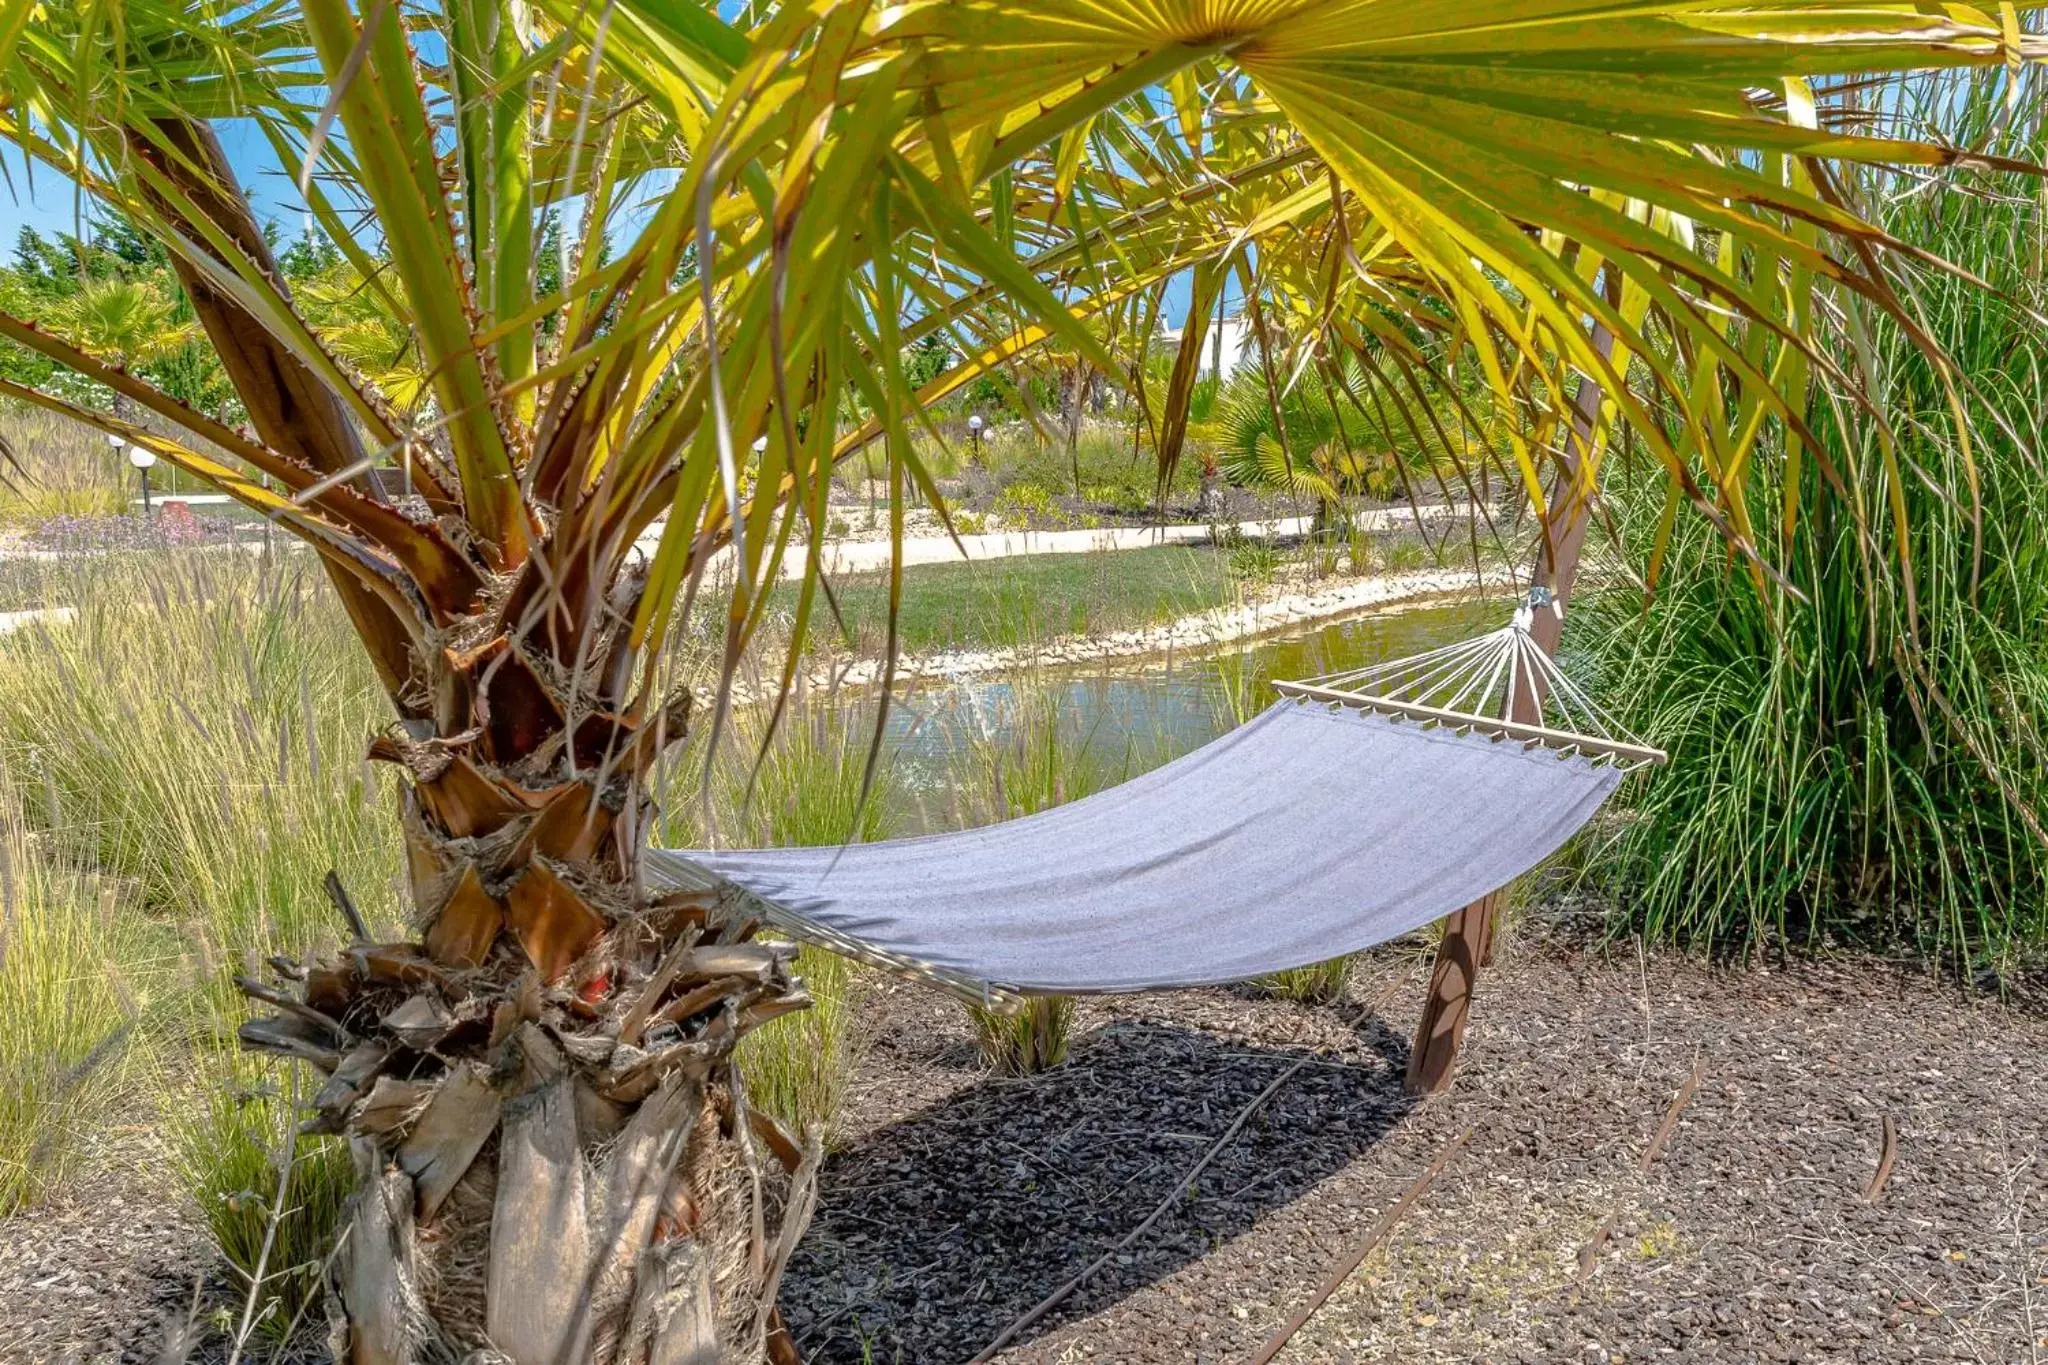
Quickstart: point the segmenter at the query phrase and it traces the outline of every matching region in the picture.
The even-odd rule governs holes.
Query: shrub
[[[998,516],[1024,525],[1059,524],[1065,522],[1065,515],[1050,492],[1036,483],[1028,481],[1020,481],[1004,488],[998,497],[995,510]]]
[[[1277,572],[1284,558],[1279,549],[1265,541],[1239,538],[1228,552],[1228,571],[1233,578],[1250,583],[1264,583],[1270,581]]]

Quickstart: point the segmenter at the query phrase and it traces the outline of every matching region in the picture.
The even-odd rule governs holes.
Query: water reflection
[[[1037,805],[1010,800],[1006,810],[965,811],[957,800],[962,771],[992,750],[1029,744],[1056,751],[1055,765],[1068,775],[1059,799],[1069,799],[1131,776],[1199,746],[1272,704],[1271,680],[1310,677],[1412,654],[1497,628],[1512,609],[1506,601],[1480,600],[1349,618],[1289,637],[1260,641],[1244,649],[1195,657],[1118,660],[993,679],[925,679],[909,687],[892,708],[884,746],[891,768],[887,789],[896,834],[923,833],[1020,813]]]

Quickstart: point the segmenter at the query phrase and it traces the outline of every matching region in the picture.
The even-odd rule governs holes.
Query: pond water
[[[1309,677],[1410,655],[1499,627],[1513,610],[1508,600],[1483,599],[1352,617],[1226,651],[1195,656],[1103,661],[1097,664],[950,684],[926,680],[905,691],[891,708],[884,747],[889,771],[885,789],[892,834],[920,833],[1017,813],[1113,784],[1205,743],[1273,703],[1272,680]],[[1014,788],[1036,786],[1038,800],[1014,790],[997,798],[1008,810],[962,810],[963,773],[979,773],[985,788],[999,767]]]

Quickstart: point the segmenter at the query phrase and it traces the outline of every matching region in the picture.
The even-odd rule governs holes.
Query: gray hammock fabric
[[[923,965],[934,975],[995,994],[1109,992],[1219,984],[1325,960],[1396,938],[1464,906],[1536,866],[1590,819],[1624,776],[1615,766],[1572,753],[1309,702],[1284,699],[1248,724],[1127,783],[1033,816],[955,833],[840,847],[648,853],[647,877],[658,886],[737,888],[768,919],[797,936]]]

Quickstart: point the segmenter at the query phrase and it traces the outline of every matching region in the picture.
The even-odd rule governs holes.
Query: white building
[[[1225,317],[1219,326],[1212,322],[1205,336],[1197,377],[1206,377],[1216,372],[1227,378],[1242,364],[1256,360],[1252,345],[1250,321],[1243,316]],[[1161,333],[1162,344],[1170,350],[1178,347],[1183,333],[1181,328],[1170,328]]]

